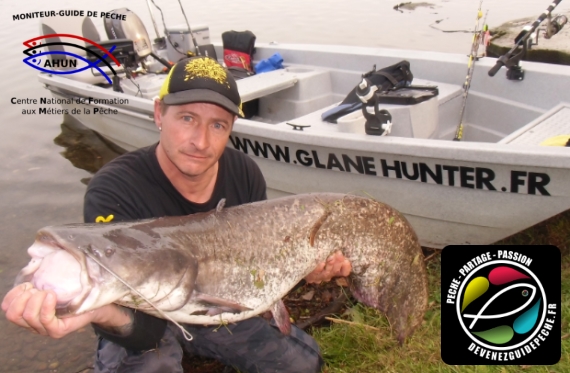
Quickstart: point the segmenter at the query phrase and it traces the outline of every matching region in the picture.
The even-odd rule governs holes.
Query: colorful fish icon
[[[473,319],[472,323],[469,325],[469,329],[473,329],[476,323],[480,319],[499,319],[513,315],[525,309],[535,298],[537,291],[536,286],[525,283],[516,283],[518,284],[513,284],[502,289],[490,298],[479,310],[477,314],[463,314],[463,317]],[[515,289],[521,288],[525,288],[523,291],[533,290],[531,296],[524,296],[521,291],[521,296],[525,301],[522,305],[509,311],[501,313],[486,315],[484,313],[491,304],[505,293]]]
[[[515,334],[525,334],[532,330],[536,324],[539,316],[541,300],[534,300],[537,296],[537,286],[524,282],[519,282],[504,287],[497,292],[480,307],[476,314],[462,314],[464,318],[473,320],[468,327],[470,330],[474,328],[478,320],[489,320],[500,319],[515,315],[522,312],[514,321],[512,327],[508,325],[502,325],[483,331],[472,331],[472,333],[480,338],[492,343],[501,345],[510,342]],[[488,291],[491,285],[500,286],[519,280],[529,280],[529,276],[515,269],[505,266],[499,266],[489,272],[488,278],[480,276],[473,279],[468,283],[463,294],[461,312],[464,312],[469,305]],[[513,307],[513,299],[520,299],[521,304],[507,311],[491,314],[484,313],[498,300],[500,306]],[[510,292],[509,302],[503,302],[500,298]],[[532,302],[535,303],[529,308]]]
[[[69,34],[49,34],[27,40],[23,44],[29,48],[22,52],[28,56],[23,62],[40,71],[53,74],[74,74],[92,68],[97,70],[103,75],[111,85],[112,81],[108,74],[103,71],[98,65],[103,62],[115,76],[117,74],[110,64],[104,59],[108,56],[119,67],[120,63],[112,54],[115,46],[108,50],[96,43],[80,36]],[[80,60],[85,62],[85,66],[75,69],[60,70],[46,69],[47,65],[41,66],[41,56],[62,55],[71,57],[76,60]],[[56,38],[58,41],[60,37],[71,38],[82,40],[100,49],[104,53],[100,54],[81,45],[72,43],[59,41],[46,43],[38,43],[37,41],[43,39]],[[92,56],[91,61],[84,57],[70,52],[58,50],[53,50],[41,53],[37,53],[40,48],[48,47],[51,46],[68,46],[84,50],[86,54]]]

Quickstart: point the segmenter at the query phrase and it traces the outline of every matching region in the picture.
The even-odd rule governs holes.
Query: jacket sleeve
[[[130,312],[133,312],[133,326],[132,333],[127,336],[121,336],[109,332],[95,324],[92,325],[96,333],[101,337],[117,344],[128,350],[135,351],[142,351],[156,348],[165,331],[167,325],[166,321],[141,312],[137,312],[133,310],[129,309]]]
[[[141,217],[136,205],[130,201],[128,190],[107,180],[109,177],[96,175],[89,184],[84,199],[84,223],[101,223],[116,222],[140,219]]]
[[[84,199],[84,221],[87,223],[100,223],[117,222],[137,219],[137,209],[129,200],[127,193],[122,193],[120,187],[106,182],[105,177],[98,178],[97,175],[91,180]],[[127,308],[124,309],[133,314],[133,326],[132,333],[127,336],[122,336],[111,333],[93,323],[92,325],[95,331],[98,335],[127,349],[136,351],[145,350],[156,348],[165,331],[167,323],[166,320],[160,319],[150,315]]]

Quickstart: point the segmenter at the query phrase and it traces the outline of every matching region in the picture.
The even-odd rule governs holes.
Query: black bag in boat
[[[427,100],[438,95],[439,91],[437,86],[428,86],[410,85],[410,86],[394,88],[381,92],[375,92],[378,99],[378,103],[401,105],[413,105]]]
[[[376,67],[372,70],[364,74],[362,78],[367,78],[370,82],[378,88],[377,92],[383,92],[392,89],[405,87],[411,85],[413,79],[413,75],[410,69],[410,64],[408,60],[403,60],[395,64],[376,71]],[[339,118],[354,111],[359,110],[362,106],[362,101],[356,96],[357,85],[338,106],[322,114],[322,120],[333,123]]]
[[[225,64],[234,77],[238,79],[254,74],[252,66],[253,55],[254,53],[256,36],[251,31],[247,30],[248,31],[227,31],[222,33],[223,49],[224,55],[223,59]]]

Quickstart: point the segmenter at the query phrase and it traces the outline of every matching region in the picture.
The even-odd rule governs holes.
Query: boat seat
[[[497,143],[504,144],[531,145],[538,145],[546,139],[560,135],[570,134],[570,103],[562,103],[539,117],[535,120],[523,127],[507,136]]]
[[[100,42],[101,38],[91,18],[89,17],[49,17],[41,19],[40,28],[41,35],[62,34],[70,34],[80,36],[96,43]],[[106,78],[99,74],[93,74],[90,68],[80,72],[67,75],[71,79],[91,84],[107,83]],[[82,49],[68,45],[51,45],[44,48],[43,52],[63,52],[72,53],[84,58],[87,56],[87,52]],[[77,38],[67,37],[53,37],[46,39],[40,39],[41,44],[65,42],[85,47],[89,46],[92,44]],[[71,58],[61,54],[49,54],[44,56],[53,64],[55,60],[65,60]],[[51,68],[54,70],[66,70],[66,68]]]
[[[87,17],[82,18],[78,17],[49,17],[47,18],[42,18],[40,25],[40,31],[42,35],[59,34],[71,34],[81,36],[94,42],[99,42],[101,38],[91,18]],[[78,48],[66,45],[51,45],[44,48],[50,52],[63,51],[72,53],[84,57],[88,54],[86,51]],[[43,43],[67,42],[83,46],[88,46],[92,44],[76,38],[56,37],[52,38],[44,39],[39,42]],[[48,57],[52,60],[57,59],[63,59],[68,58],[64,55],[59,55],[55,54]]]
[[[238,90],[243,103],[274,93],[278,92],[293,86],[297,83],[298,79],[296,74],[285,69],[279,69],[270,72],[254,75],[237,81]]]
[[[459,113],[459,102],[462,92],[461,86],[419,79],[414,79],[414,85],[437,86],[439,91],[437,96],[417,104],[411,105],[381,104],[379,109],[386,109],[391,115],[393,124],[390,136],[427,139],[436,136],[439,122],[448,120],[446,115],[449,111]],[[289,125],[301,127],[308,126],[350,133],[365,134],[365,119],[360,109],[339,118],[335,124],[322,121],[322,114],[332,108],[336,107],[339,103],[336,103],[305,115],[285,122]],[[368,107],[369,112],[373,112],[373,107]]]

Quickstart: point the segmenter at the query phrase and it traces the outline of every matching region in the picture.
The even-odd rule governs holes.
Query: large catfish
[[[362,303],[380,310],[386,315],[397,339],[401,342],[421,323],[427,306],[428,289],[424,258],[415,233],[403,216],[391,207],[371,199],[352,195],[330,194],[306,194],[286,197],[181,217],[171,217],[110,224],[77,224],[43,228],[37,234],[36,241],[28,250],[33,260],[19,273],[16,283],[31,281],[36,288],[55,290],[58,301],[58,315],[62,316],[82,313],[113,302],[157,316],[185,323],[210,325],[243,320],[271,310],[282,330],[287,331],[288,316],[281,300],[295,285],[337,249],[353,264],[350,280],[352,294]]]

